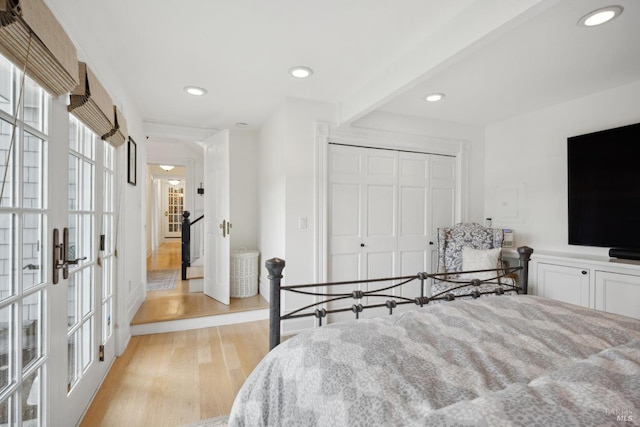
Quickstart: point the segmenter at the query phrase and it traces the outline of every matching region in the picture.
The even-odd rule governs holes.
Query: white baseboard
[[[134,336],[196,329],[248,322],[260,320],[264,320],[269,318],[269,309],[260,309],[233,313],[210,316],[160,322],[145,324],[131,325],[131,334]]]

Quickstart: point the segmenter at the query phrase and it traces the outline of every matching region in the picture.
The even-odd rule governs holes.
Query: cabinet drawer
[[[537,295],[561,301],[586,307],[591,307],[590,278],[590,269],[586,268],[572,266],[543,263],[539,262],[537,265],[537,282],[536,286],[537,290]]]
[[[595,271],[595,308],[604,311],[628,316],[640,319],[640,276],[601,271]]]

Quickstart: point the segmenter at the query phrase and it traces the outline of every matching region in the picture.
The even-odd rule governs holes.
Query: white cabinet
[[[534,253],[532,259],[531,274],[529,288],[532,294],[613,313],[620,314],[640,319],[640,262],[611,259],[607,257],[587,256],[551,253]]]
[[[537,276],[538,278],[537,294],[549,298],[587,307],[591,307],[590,294],[590,269],[571,265],[563,265],[541,262],[536,265]]]
[[[601,271],[596,271],[595,280],[595,309],[621,314],[636,318],[640,318],[640,272],[636,275],[624,274]]]

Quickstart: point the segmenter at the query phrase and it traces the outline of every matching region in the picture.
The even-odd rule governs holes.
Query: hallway
[[[187,319],[233,313],[252,310],[265,309],[270,306],[260,294],[246,298],[232,298],[229,307],[207,296],[202,292],[189,292],[189,280],[182,281],[179,277],[175,290],[148,291],[146,298],[132,320],[131,325],[136,325],[175,320]],[[147,259],[147,270],[181,269],[181,244],[179,239],[164,242]]]

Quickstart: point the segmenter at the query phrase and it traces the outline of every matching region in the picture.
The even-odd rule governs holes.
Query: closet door
[[[419,272],[430,271],[430,220],[429,215],[431,211],[430,194],[430,155],[422,153],[399,152],[399,171],[398,184],[399,202],[398,225],[398,249],[399,267],[398,276],[412,275]],[[399,295],[407,297],[414,297],[420,293],[419,281],[408,286],[404,286]]]
[[[397,274],[397,201],[398,153],[394,151],[367,149],[357,147],[330,145],[329,150],[329,255],[328,281],[360,280],[370,277],[391,277]],[[349,308],[354,302],[351,298],[329,304],[328,308]],[[331,322],[348,319],[356,316],[351,313],[342,313],[330,317]],[[336,286],[331,291],[342,292],[345,287]],[[363,285],[362,290],[369,289]]]
[[[429,171],[430,176],[429,183],[428,210],[430,261],[427,265],[426,271],[432,272],[436,272],[437,268],[437,228],[450,227],[455,224],[456,200],[455,187],[456,189],[456,159],[450,156],[434,155],[430,155],[429,162],[430,166]]]
[[[328,281],[333,282],[412,275],[419,272],[435,270],[437,228],[452,225],[454,220],[455,202],[455,159],[451,157],[410,152],[366,148],[331,144],[329,148],[329,179],[328,200],[329,226]],[[420,287],[417,283],[395,294],[413,298],[420,293]],[[349,308],[356,302],[350,298],[331,303],[327,308]],[[356,317],[352,312],[331,315],[332,322]],[[384,314],[386,309],[364,313],[364,318]],[[333,293],[345,292],[345,286],[334,286]],[[369,290],[364,284],[360,290]],[[380,287],[383,282],[371,286]],[[375,302],[363,300],[363,304]]]

